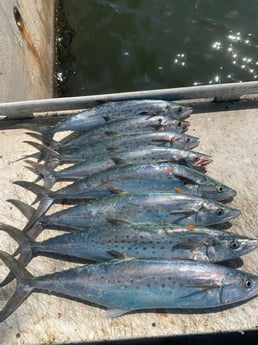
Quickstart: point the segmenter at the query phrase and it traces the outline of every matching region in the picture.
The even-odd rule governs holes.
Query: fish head
[[[258,296],[258,277],[254,275],[232,269],[226,273],[222,282],[220,297],[222,304],[229,304],[244,301],[254,297]]]
[[[176,119],[169,119],[165,121],[164,120],[160,123],[160,127],[162,125],[164,130],[168,131],[171,130],[175,130],[180,133],[185,132],[187,131],[190,125],[191,124],[187,121],[183,120],[180,121]]]
[[[207,178],[208,181],[204,182],[205,183],[200,183],[198,194],[199,195],[205,198],[219,201],[223,201],[232,199],[236,194],[236,191],[229,187],[215,180]]]
[[[170,145],[175,148],[179,149],[190,150],[194,148],[199,145],[199,138],[192,136],[184,134],[183,134],[176,136],[172,136],[170,141]]]
[[[184,157],[182,157],[181,162],[182,163],[188,167],[198,169],[196,170],[206,171],[206,166],[210,163],[212,162],[211,156],[197,152],[193,151],[189,151],[185,150],[184,153]]]
[[[240,256],[252,251],[258,247],[258,240],[254,239],[244,238],[240,236],[234,235],[229,235],[228,233],[224,235],[221,235],[212,242],[207,245],[207,254],[210,262],[216,262],[234,259]]]
[[[171,118],[174,118],[178,120],[181,120],[186,118],[189,117],[192,112],[192,108],[187,106],[184,106],[174,102],[171,102],[167,107],[167,112],[170,117],[171,115]]]
[[[196,218],[197,225],[201,225],[205,226],[219,224],[226,222],[239,216],[240,215],[240,211],[239,210],[211,200],[207,199],[203,199],[197,215],[196,214],[197,220]]]

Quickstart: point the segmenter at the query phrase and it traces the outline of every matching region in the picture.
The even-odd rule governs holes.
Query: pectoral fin
[[[128,192],[126,190],[118,188],[114,186],[110,186],[106,189],[109,189],[107,190],[114,194],[128,194]]]
[[[107,216],[106,221],[110,223],[119,225],[126,224],[132,225],[133,223],[129,221],[117,218],[108,217]]]
[[[108,136],[115,136],[119,134],[118,132],[112,131],[105,131],[104,134]]]
[[[118,157],[111,157],[110,159],[117,165],[127,164],[126,163],[126,161]]]
[[[120,252],[115,250],[111,250],[106,252],[115,258],[113,259],[123,260],[127,260],[135,258],[131,256],[130,256],[125,253]]]

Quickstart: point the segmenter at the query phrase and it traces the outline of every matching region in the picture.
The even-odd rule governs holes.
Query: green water
[[[75,32],[71,47],[71,53],[74,57],[71,64],[67,87],[62,95],[68,96],[93,94],[195,85],[228,82],[257,80],[258,76],[258,0],[148,0],[63,0],[64,8],[68,21]],[[62,81],[62,72],[58,79]]]

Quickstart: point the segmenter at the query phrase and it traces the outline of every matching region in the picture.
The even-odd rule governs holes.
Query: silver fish
[[[232,199],[237,194],[234,190],[214,179],[198,171],[182,165],[165,162],[160,163],[153,163],[131,164],[113,167],[85,178],[77,181],[56,191],[49,191],[42,187],[33,183],[25,181],[16,181],[14,183],[27,189],[38,195],[39,199],[47,197],[54,200],[75,199],[92,199],[115,194],[121,194],[137,192],[166,192],[171,191],[221,201]]]
[[[23,258],[22,264],[27,264],[35,255],[44,255],[49,254],[67,256],[71,258],[83,259],[87,261],[102,261],[111,260],[115,258],[130,257],[148,259],[163,259],[167,260],[176,259],[186,259],[202,261],[217,262],[236,258],[252,251],[258,247],[258,240],[252,239],[222,231],[205,228],[193,228],[193,230],[176,225],[168,226],[162,226],[155,224],[122,224],[86,230],[76,231],[45,240],[41,242],[35,242],[27,237],[24,232],[5,224],[0,224],[0,230],[7,232],[12,238],[20,244],[20,253]]]
[[[84,229],[88,226],[104,226],[107,222],[120,220],[128,222],[143,223],[173,224],[206,226],[223,223],[239,216],[240,211],[220,203],[199,197],[183,195],[175,193],[146,193],[142,194],[137,194],[115,195],[87,202],[55,213],[50,215],[43,215],[53,202],[51,198],[49,203],[47,199],[43,199],[41,204],[35,212],[32,219],[28,222],[29,228],[37,222],[44,228],[53,228]]]
[[[134,133],[104,136],[101,138],[94,139],[88,138],[84,138],[84,141],[77,143],[70,143],[69,145],[57,147],[57,151],[65,153],[72,149],[77,150],[84,151],[84,156],[87,150],[90,157],[95,153],[96,154],[104,153],[106,151],[116,151],[136,149],[146,145],[158,145],[181,149],[189,150],[195,148],[199,143],[199,138],[175,131],[164,131],[146,132],[148,131],[140,133]]]
[[[124,151],[110,152],[104,155],[95,156],[85,160],[82,152],[78,150],[65,154],[61,154],[51,150],[48,148],[34,142],[30,143],[42,152],[45,156],[47,169],[54,169],[57,165],[68,163],[83,162],[83,163],[62,172],[53,173],[54,177],[58,179],[61,178],[79,178],[88,176],[92,174],[106,169],[115,165],[139,163],[146,162],[144,163],[153,162],[173,162],[181,164],[204,171],[207,164],[211,162],[211,156],[194,151],[174,149],[175,148],[156,146],[149,146],[134,150]],[[28,156],[34,156],[34,154]],[[48,153],[51,157],[49,158]]]
[[[51,148],[56,149],[62,148],[77,147],[87,142],[102,141],[106,137],[110,137],[123,134],[132,134],[148,132],[153,131],[153,132],[162,131],[176,131],[180,133],[186,132],[189,126],[189,122],[172,119],[168,116],[149,116],[136,116],[124,119],[109,121],[104,124],[91,129],[90,131],[74,132],[70,134],[64,138],[59,142],[52,140],[51,144]],[[41,141],[42,141],[42,136],[37,133],[29,133],[28,134],[33,137]]]
[[[141,116],[145,115],[152,116],[157,116],[164,115],[179,120],[186,118],[192,113],[192,108],[180,105],[176,103],[160,100],[142,99],[144,100],[133,100],[112,102],[108,102],[88,109],[75,115],[71,115],[69,118],[57,123],[54,127],[46,129],[38,128],[34,128],[34,130],[42,132],[43,138],[43,142],[46,144],[51,144],[51,141],[55,133],[65,131],[83,131],[91,129],[104,124],[108,121],[136,116]]]
[[[3,321],[15,311],[32,292],[37,291],[74,298],[107,308],[106,317],[116,317],[132,311],[163,309],[205,309],[231,305],[238,302],[246,301],[258,295],[258,277],[248,273],[210,263],[187,260],[149,260],[137,259],[117,260],[77,267],[67,270],[37,277],[32,276],[23,266],[8,254],[1,251],[0,257],[17,278],[16,290],[0,313],[0,321]]]

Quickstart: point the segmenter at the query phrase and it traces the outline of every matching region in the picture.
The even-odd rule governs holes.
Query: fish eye
[[[232,240],[230,244],[230,248],[233,249],[238,249],[239,247],[240,246],[238,241],[236,240]]]
[[[216,191],[219,193],[223,192],[224,189],[222,185],[217,185],[216,187]]]
[[[193,162],[198,162],[199,161],[199,157],[194,157]]]
[[[178,106],[177,110],[179,113],[183,111],[183,110],[182,106]]]
[[[177,123],[178,128],[181,128],[182,127],[182,123],[180,122]]]
[[[251,280],[247,278],[247,279],[244,280],[244,284],[245,288],[250,289],[252,286],[252,281]]]
[[[218,216],[222,216],[225,212],[224,213],[224,209],[220,208],[219,207],[216,211],[216,215]]]
[[[190,138],[186,138],[186,142],[190,142]]]

